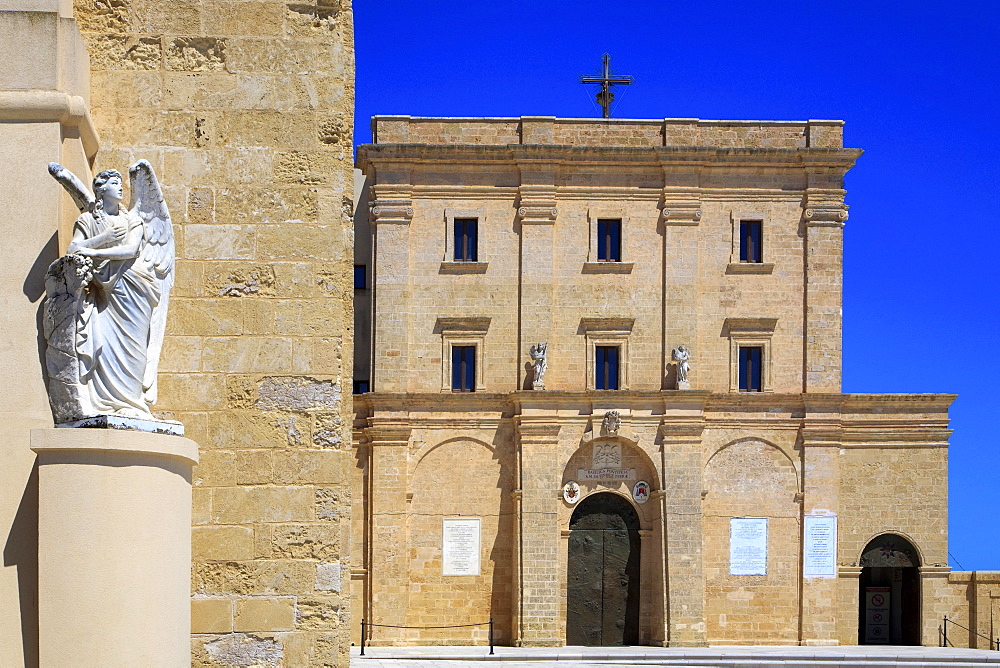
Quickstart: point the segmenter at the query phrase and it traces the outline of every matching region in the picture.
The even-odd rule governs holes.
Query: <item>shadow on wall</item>
[[[513,426],[506,422],[498,431],[493,441],[494,450],[493,457],[499,464],[499,476],[497,482],[497,488],[499,492],[498,531],[489,553],[494,566],[492,575],[489,617],[494,620],[495,639],[498,644],[513,645],[514,631],[514,621],[512,612],[514,575],[513,568],[515,560],[514,551],[517,547],[514,543],[516,517],[512,492],[514,488],[514,460],[515,456]]]
[[[25,666],[31,668],[38,666],[38,603],[37,599],[38,585],[37,558],[38,536],[38,467],[36,463],[33,467],[26,485],[3,550],[3,566],[16,568],[18,583],[22,646]]]
[[[42,320],[44,313],[45,278],[48,268],[59,256],[58,239],[58,232],[54,232],[38,254],[31,267],[22,285],[22,291],[31,303],[39,303],[36,312],[36,338],[39,364],[44,381],[48,386],[48,379],[45,358],[47,345],[43,333]]]

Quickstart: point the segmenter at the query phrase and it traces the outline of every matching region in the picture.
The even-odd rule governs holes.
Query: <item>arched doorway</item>
[[[639,518],[633,506],[622,496],[607,492],[590,495],[581,501],[571,516],[568,552],[567,613],[567,645],[630,645],[638,643],[639,617],[639,582],[640,558]]]
[[[920,583],[919,572],[920,560],[916,549],[907,539],[895,534],[882,534],[868,543],[863,551],[859,564],[862,568],[860,580],[859,604],[859,644],[920,645]]]

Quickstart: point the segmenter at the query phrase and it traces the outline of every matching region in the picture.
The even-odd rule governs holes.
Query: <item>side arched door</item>
[[[638,515],[630,503],[621,496],[609,492],[589,496],[580,502],[571,517],[568,553],[567,614],[567,645],[630,645],[638,643],[640,547]]]
[[[920,562],[917,550],[907,539],[895,534],[882,534],[868,543],[863,552],[859,563],[862,569],[859,585],[859,644],[921,645],[921,602],[919,568]]]

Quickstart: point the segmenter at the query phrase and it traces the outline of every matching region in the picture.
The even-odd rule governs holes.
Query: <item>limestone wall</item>
[[[342,559],[349,551],[348,422],[352,355],[351,268],[353,61],[352,15],[349,1],[292,3],[195,0],[167,3],[147,0],[95,3],[78,1],[74,9],[92,59],[92,111],[103,140],[96,166],[123,169],[140,157],[150,160],[159,177],[174,221],[178,261],[161,367],[158,412],[186,423],[187,435],[201,446],[201,462],[195,470],[192,593],[194,663],[201,666],[243,662],[250,655],[273,665],[346,665],[349,606],[341,597]]]

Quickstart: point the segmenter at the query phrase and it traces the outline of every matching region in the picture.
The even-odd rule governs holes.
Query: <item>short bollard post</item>
[[[943,631],[943,642],[942,647],[948,647],[947,634],[947,627],[948,619],[946,615],[944,616]]]
[[[364,618],[362,618],[361,623],[361,646],[360,655],[363,656],[365,655],[365,648],[366,626],[366,622]]]
[[[492,616],[489,621],[489,637],[490,649],[489,654],[494,656],[494,625]]]

